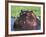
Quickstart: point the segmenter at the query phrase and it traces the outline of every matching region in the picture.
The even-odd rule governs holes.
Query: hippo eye
[[[22,13],[25,14],[25,13],[26,12]]]

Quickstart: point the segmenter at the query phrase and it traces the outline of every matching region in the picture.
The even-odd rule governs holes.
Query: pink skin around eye
[[[35,22],[34,21],[33,26],[36,26],[38,24]]]

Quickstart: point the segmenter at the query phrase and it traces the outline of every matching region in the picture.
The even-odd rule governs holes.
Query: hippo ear
[[[32,12],[34,11],[29,11]]]
[[[21,14],[23,14],[23,12],[25,11],[21,10]]]
[[[23,13],[23,10],[20,11]]]

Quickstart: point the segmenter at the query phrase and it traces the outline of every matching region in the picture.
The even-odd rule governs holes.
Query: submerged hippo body
[[[34,15],[33,11],[25,11],[25,13],[23,12],[18,19],[18,20],[14,22],[14,30],[36,30],[38,25],[38,21],[35,14]],[[21,12],[22,12],[22,11],[21,10]]]

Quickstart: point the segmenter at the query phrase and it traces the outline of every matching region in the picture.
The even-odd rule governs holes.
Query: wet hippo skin
[[[21,14],[17,21],[14,22],[14,30],[36,30],[38,25],[38,21],[35,14],[34,15],[33,11],[25,11],[25,14],[23,11],[22,16]],[[21,10],[21,12],[22,12],[22,11]]]

